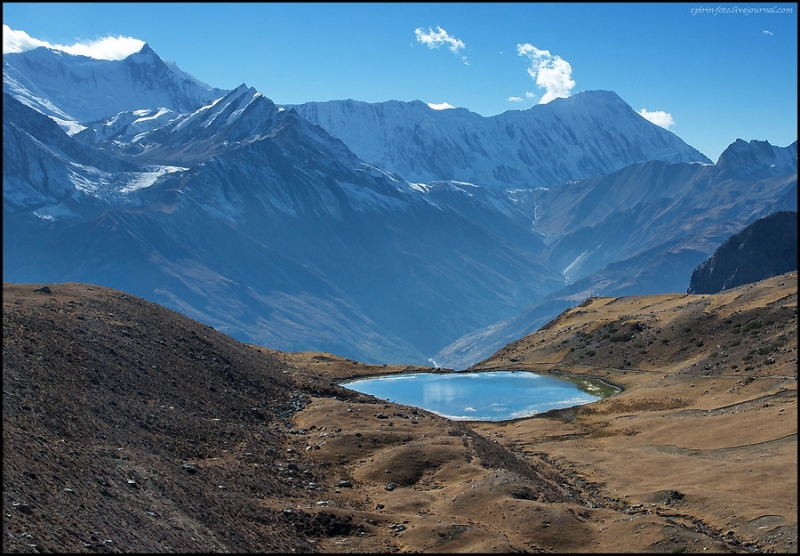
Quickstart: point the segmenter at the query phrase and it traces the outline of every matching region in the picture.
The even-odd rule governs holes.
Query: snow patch
[[[410,188],[416,191],[423,193],[428,193],[432,188],[432,186],[424,183],[407,182]]]
[[[461,181],[451,180],[450,184],[451,183],[458,186],[464,186],[476,188],[476,189],[481,187],[477,185],[469,182],[465,182]]]
[[[589,251],[585,250],[571,263],[561,271],[564,277],[568,282],[570,279],[568,274],[575,268],[585,260],[589,253]]]
[[[190,121],[194,120],[206,111],[210,109],[220,102],[224,97],[220,97],[210,103],[199,108],[195,111],[185,116],[174,128],[176,131],[181,129],[183,127]]]
[[[52,222],[64,218],[68,218],[76,216],[75,213],[68,209],[63,203],[61,203],[54,205],[50,205],[40,208],[33,212],[34,215],[43,220],[50,221]]]
[[[189,170],[187,168],[172,166],[160,166],[156,170],[134,175],[132,180],[125,186],[118,191],[121,193],[126,194],[152,186],[156,182],[158,178],[165,174]]]
[[[76,121],[72,120],[68,120],[62,119],[52,116],[49,117],[59,125],[59,126],[67,135],[72,136],[78,133],[87,127]]]
[[[170,112],[167,108],[161,107],[156,113],[152,115],[148,115],[151,111],[148,109],[134,111],[133,114],[140,117],[133,122],[134,124],[156,119]]]

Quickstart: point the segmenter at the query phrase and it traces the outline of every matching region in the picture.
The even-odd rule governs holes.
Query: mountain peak
[[[121,60],[99,60],[42,47],[13,55],[4,55],[4,82],[15,82],[14,90],[6,91],[19,100],[27,99],[26,103],[43,113],[63,120],[86,123],[103,119],[124,111],[164,108],[182,113],[190,112],[228,92],[211,88],[174,67],[168,66],[148,44],[144,43],[140,50]]]
[[[149,43],[145,42],[141,48],[138,52],[140,54],[157,55],[154,50],[150,47]]]
[[[139,64],[147,64],[158,63],[163,64],[163,61],[154,50],[150,47],[148,43],[144,43],[140,50],[128,56],[123,60]]]
[[[771,145],[768,141],[752,140],[748,142],[739,138],[724,150],[718,159],[717,167],[725,174],[733,178],[762,178],[780,175],[797,171],[797,142],[783,148]]]
[[[620,102],[626,102],[615,91],[609,90],[598,89],[596,90],[583,90],[567,98],[578,99],[587,99]]]
[[[254,93],[258,92],[253,88],[248,86],[244,83],[242,83],[229,93],[230,96],[238,96],[246,92]]]
[[[545,104],[538,104],[531,108],[548,106],[552,107],[584,105],[589,106],[599,105],[603,104],[607,105],[618,104],[623,105],[633,110],[616,92],[608,90],[584,90],[568,97],[557,98]]]

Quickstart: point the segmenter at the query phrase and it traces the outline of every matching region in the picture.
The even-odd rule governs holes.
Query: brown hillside
[[[597,497],[618,500],[636,509],[637,541],[660,539],[652,543],[695,551],[700,547],[651,526],[653,516],[668,516],[677,523],[698,524],[724,533],[723,539],[738,548],[797,552],[797,272],[793,272],[712,295],[669,294],[639,297],[590,299],[560,315],[541,330],[503,348],[474,369],[505,368],[592,375],[626,388],[621,394],[596,403],[534,419],[499,425],[479,424],[473,428],[482,434],[499,436],[501,443],[525,459],[552,461],[561,469],[574,471],[576,480],[598,485]],[[631,548],[630,538],[623,535],[603,546],[611,551]],[[608,533],[631,530],[628,523],[613,519],[603,525]]]
[[[796,551],[797,449],[797,277],[793,274],[710,296],[673,295],[591,300],[565,313],[541,331],[509,346],[477,367],[594,374],[626,388],[620,395],[588,406],[506,424],[457,423],[417,409],[384,402],[341,388],[336,381],[357,376],[423,370],[410,367],[372,366],[321,353],[283,353],[245,345],[171,311],[117,291],[82,284],[36,285],[3,284],[3,472],[4,551],[136,552],[311,551],[333,552],[694,551],[727,552]]]
[[[538,470],[460,424],[411,408],[386,404],[343,388],[303,368],[281,362],[271,352],[243,344],[169,310],[111,289],[81,284],[37,285],[3,284],[3,472],[4,550],[13,552],[312,551],[329,548],[399,551],[407,546],[400,532],[409,524],[404,508],[425,509],[427,501],[411,495],[419,484],[434,489],[433,472],[456,484],[480,476],[505,485],[493,494],[510,498],[517,487],[543,504],[568,502],[570,496],[549,464]],[[498,538],[499,546],[512,547],[493,526],[465,525],[461,519],[437,520],[435,545],[478,546],[483,538]],[[369,454],[384,449],[391,476]],[[394,493],[383,488],[390,480],[399,486]],[[368,456],[372,465],[356,469]]]

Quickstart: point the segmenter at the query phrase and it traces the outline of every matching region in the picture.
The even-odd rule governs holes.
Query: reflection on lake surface
[[[454,420],[500,421],[526,417],[551,410],[589,403],[605,397],[609,392],[599,384],[588,379],[573,381],[521,371],[494,371],[496,372],[422,373],[387,376],[355,380],[341,385],[350,389],[401,404],[419,407]]]

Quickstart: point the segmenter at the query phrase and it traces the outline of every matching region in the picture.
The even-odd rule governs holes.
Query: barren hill
[[[413,408],[377,400],[336,385],[343,378],[424,369],[367,365],[324,353],[284,353],[242,344],[186,317],[124,293],[86,284],[3,285],[3,549],[12,552],[311,551],[334,552],[691,551],[734,552],[797,551],[797,273],[711,295],[670,294],[627,298],[592,298],[474,367],[593,374],[626,388],[620,395],[582,407],[506,423],[459,423]]]

